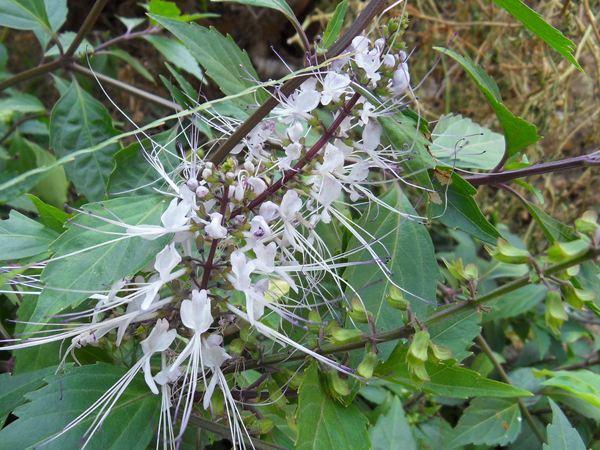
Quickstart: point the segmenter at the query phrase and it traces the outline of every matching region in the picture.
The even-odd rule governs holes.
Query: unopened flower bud
[[[196,196],[199,198],[204,198],[209,192],[208,188],[206,186],[202,185],[200,186],[198,186],[195,190]]]
[[[364,378],[368,379],[372,378],[374,370],[378,363],[378,359],[376,353],[370,351],[365,354],[363,359],[357,368],[357,373]]]
[[[195,191],[198,186],[198,180],[195,178],[191,178],[186,181],[187,188],[188,187],[191,191]]]
[[[403,294],[396,286],[392,286],[386,299],[387,303],[393,308],[402,311],[406,311],[410,305],[409,301],[405,298]]]
[[[204,170],[203,168],[201,175],[203,179],[208,179],[212,174],[212,170],[207,168],[205,168]]]

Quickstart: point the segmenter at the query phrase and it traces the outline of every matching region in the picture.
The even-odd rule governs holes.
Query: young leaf
[[[457,167],[469,169],[476,169],[491,170],[501,161],[504,152],[505,141],[503,136],[477,124],[470,119],[459,115],[445,115],[438,121],[432,133],[433,139],[431,147],[432,154],[450,167]]]
[[[321,41],[319,45],[319,50],[325,51],[325,50],[329,49],[338,38],[342,28],[348,7],[348,0],[342,0],[337,6],[331,18],[328,22]]]
[[[542,375],[550,377],[541,383],[545,386],[566,392],[575,397],[580,399],[597,409],[600,409],[600,374],[588,370],[566,371],[558,371],[542,370],[537,372]]]
[[[77,150],[90,147],[116,135],[110,115],[104,106],[81,88],[77,82],[73,81],[67,90],[56,103],[52,111],[50,121],[50,144],[59,157],[63,157]],[[118,145],[114,144],[105,147],[98,151],[84,155],[67,164],[65,168],[68,176],[73,182],[78,191],[91,201],[103,199],[105,195],[108,177],[112,170],[112,156],[118,149]]]
[[[372,236],[383,237],[373,248],[383,262],[389,257],[388,269],[392,280],[405,290],[404,294],[411,304],[414,312],[420,317],[425,317],[427,312],[435,303],[435,285],[439,275],[438,268],[430,236],[425,226],[414,219],[404,217],[380,206],[373,207],[358,222],[361,227]],[[368,250],[365,249],[354,254],[349,258],[350,262],[372,261],[371,263],[352,266],[344,272],[344,277],[360,295],[368,311],[372,312],[378,330],[388,330],[399,326],[402,320],[401,315],[389,305],[386,300],[391,284],[377,266]],[[409,215],[416,214],[405,194],[395,187],[380,199],[384,203]],[[362,247],[364,245],[354,236],[347,245],[349,250]]]
[[[576,49],[576,45],[559,31],[547,22],[535,11],[530,8],[520,0],[494,0],[495,3],[504,9],[525,26],[529,30],[540,38],[575,66],[578,70],[583,71],[576,59],[574,53]]]
[[[9,413],[18,406],[26,402],[24,395],[44,385],[43,378],[53,373],[56,368],[45,368],[40,370],[32,372],[15,375],[5,373],[0,375],[0,416]]]
[[[508,399],[488,398],[483,397],[474,399],[461,417],[452,434],[452,439],[448,444],[448,448],[453,448],[470,444],[499,445],[504,446],[514,441],[520,433],[522,418],[517,401]]]
[[[46,378],[47,386],[27,395],[29,402],[17,408],[13,413],[19,418],[0,431],[0,441],[3,448],[36,448],[45,440],[60,432],[71,421],[84,411],[113,385],[125,372],[122,368],[104,364],[98,364],[67,369],[65,373],[50,376]],[[160,396],[152,395],[142,377],[136,377],[129,385],[121,398],[113,407],[111,412],[103,424],[97,431],[94,438],[86,448],[96,449],[109,448],[145,449],[155,433],[154,427],[149,425],[158,415],[160,404]],[[96,417],[92,414],[79,425],[52,442],[48,448],[78,448],[82,445],[84,433]]]
[[[406,346],[400,343],[396,347],[386,362],[377,369],[376,373],[387,380],[407,387],[411,389],[418,389],[436,395],[458,398],[481,397],[493,397],[506,398],[532,396],[530,392],[505,383],[485,378],[475,371],[445,362],[434,363],[429,361],[424,364],[430,379],[429,381],[423,382],[414,378],[409,371],[406,362],[407,351]]]
[[[469,74],[486,98],[491,107],[495,112],[504,131],[506,142],[506,152],[508,156],[512,156],[518,153],[526,147],[538,141],[539,137],[535,126],[510,112],[502,102],[499,90],[496,84],[491,77],[487,74],[471,60],[451,50],[440,47],[434,47],[434,49],[444,54],[449,56],[461,65],[465,71]]]
[[[321,384],[317,365],[313,363],[305,372],[304,379],[299,389],[297,419],[298,435],[295,449],[301,450],[336,450],[342,448],[351,448],[357,450],[366,450],[370,448],[369,436],[367,430],[367,419],[355,404],[345,407],[330,398]]]
[[[547,442],[543,446],[543,450],[560,450],[564,449],[575,450],[585,450],[586,447],[576,429],[572,427],[572,426],[558,405],[550,399],[549,400],[553,415],[552,423],[547,425]]]
[[[373,450],[390,450],[394,449],[411,450],[416,450],[417,446],[409,424],[404,413],[403,406],[399,398],[394,395],[387,411],[380,416],[375,424],[370,430],[371,444]]]
[[[204,76],[200,67],[197,62],[186,47],[176,40],[164,36],[148,35],[143,38],[150,43],[170,62],[177,67],[187,72],[196,77],[199,81],[204,81]]]
[[[165,238],[150,241],[137,237],[133,238],[110,234],[115,232],[122,234],[126,230],[82,213],[73,219],[74,225],[70,226],[51,247],[56,256],[72,255],[67,257],[49,262],[42,273],[42,279],[46,285],[37,301],[35,310],[30,321],[35,322],[47,321],[50,316],[66,308],[76,306],[88,296],[86,292],[107,289],[117,280],[134,274],[148,264],[165,245]],[[128,225],[147,224],[157,224],[167,204],[166,198],[160,196],[146,195],[148,196],[123,197],[89,205],[85,208],[94,214],[113,219],[117,217]]]
[[[224,94],[229,95],[237,94],[247,89],[253,88],[258,77],[247,54],[238,47],[230,36],[226,37],[213,28],[207,28],[170,19],[165,17],[150,16],[168,30],[183,43],[205,70],[207,75],[216,83]],[[247,103],[254,103],[253,95],[247,95],[242,98]]]
[[[70,216],[62,210],[44,202],[34,195],[28,194],[27,196],[35,206],[38,212],[40,222],[49,228],[59,233],[63,233],[65,222]]]
[[[15,260],[33,256],[47,252],[51,242],[55,240],[58,235],[56,232],[31,219],[15,210],[12,210],[8,219],[0,221],[0,261]]]
[[[154,83],[155,81],[153,76],[139,60],[130,54],[123,50],[118,48],[114,48],[105,52],[110,55],[116,58],[120,59],[129,65],[143,77],[149,81]]]

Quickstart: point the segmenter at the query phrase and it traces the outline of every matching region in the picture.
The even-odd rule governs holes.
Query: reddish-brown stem
[[[214,261],[218,244],[220,239],[213,239],[212,241],[206,261],[203,266],[203,275],[200,288],[203,289],[207,289],[210,278],[211,273],[215,266]],[[225,215],[227,209],[228,201],[228,187],[224,182],[223,187],[223,194],[221,198],[220,205],[220,213],[222,216],[222,221],[224,221]]]
[[[100,44],[94,49],[94,53],[100,51],[124,41],[140,38],[148,35],[155,34],[161,31],[160,27],[153,26],[137,32],[128,32],[124,34],[108,40]]]
[[[600,151],[596,151],[590,154],[544,163],[537,164],[521,169],[498,172],[493,172],[463,177],[474,186],[489,185],[495,185],[516,179],[547,173],[552,173],[587,166],[600,165]]]
[[[330,126],[319,139],[291,169],[285,171],[280,179],[271,184],[268,188],[248,204],[247,209],[252,210],[261,204],[285,185],[289,181],[295,177],[305,166],[311,162],[335,134],[341,124],[347,117],[350,113],[360,97],[360,93],[356,92],[344,105]],[[241,208],[239,208],[232,213],[232,218],[241,212]]]

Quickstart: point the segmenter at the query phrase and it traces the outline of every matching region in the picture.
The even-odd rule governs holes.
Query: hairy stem
[[[243,123],[230,136],[215,152],[211,157],[211,161],[216,164],[221,163],[235,146],[259,123],[279,104],[276,96],[270,96],[270,98],[264,103]],[[371,0],[356,20],[343,36],[337,40],[330,50],[325,56],[325,60],[338,56],[349,46],[353,38],[360,34],[377,15],[382,12],[386,4],[386,0]],[[283,96],[289,95],[306,80],[312,76],[311,74],[303,74],[292,79],[284,83],[278,91]]]
[[[432,315],[424,321],[424,325],[428,325],[453,315],[464,310],[477,308],[486,303],[510,292],[514,291],[531,283],[530,277],[526,275],[493,290],[486,294],[471,301],[463,301],[454,303]],[[402,327],[368,336],[367,334],[355,341],[341,345],[331,344],[323,345],[312,350],[321,354],[333,354],[361,348],[368,342],[379,343],[391,341],[409,337],[415,331],[411,325]],[[287,361],[302,360],[306,355],[298,351],[278,353],[263,357],[260,361],[237,359],[225,368],[226,372],[234,371],[236,367],[242,367],[246,370],[267,365],[277,364]],[[600,255],[600,248],[592,248],[582,255],[551,266],[542,271],[543,275],[549,276],[586,261],[591,260]]]
[[[474,175],[463,177],[474,186],[489,185],[493,185],[534,175],[557,172],[582,167],[600,165],[600,150],[589,154],[584,155],[551,162],[536,164],[525,168],[513,170]]]
[[[508,375],[500,363],[495,356],[492,350],[485,339],[481,335],[476,337],[477,344],[486,355],[494,367],[501,379],[507,384],[512,385],[512,383]],[[541,443],[545,443],[545,437],[543,432],[538,427],[527,407],[521,398],[517,398],[518,406],[533,432]]]

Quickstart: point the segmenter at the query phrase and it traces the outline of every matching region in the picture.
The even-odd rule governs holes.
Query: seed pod
[[[595,296],[594,292],[588,290],[575,288],[572,284],[568,283],[568,284],[561,285],[561,292],[565,300],[573,307],[577,309],[582,309],[585,304],[589,302],[593,302],[595,300]]]
[[[430,341],[429,348],[434,359],[441,360],[448,360],[452,358],[452,351],[448,348],[442,345],[437,345],[431,342]]]
[[[348,310],[348,315],[355,321],[362,323],[368,323],[369,319],[369,313],[364,307],[361,301],[357,298],[353,298],[351,302],[352,308]]]
[[[350,329],[338,328],[331,333],[331,341],[336,344],[342,344],[359,341],[363,334],[360,329]]]
[[[593,236],[600,227],[598,223],[598,214],[594,211],[589,210],[584,212],[582,216],[575,221],[575,226],[578,231],[589,236]]]
[[[589,250],[591,243],[589,238],[583,238],[568,242],[556,242],[547,250],[547,255],[550,261],[555,262],[562,262],[566,260],[575,258],[583,255]]]
[[[377,355],[373,352],[369,351],[365,355],[363,359],[357,368],[357,373],[364,378],[368,379],[372,378],[374,370],[378,363]]]
[[[493,258],[499,261],[510,264],[521,264],[526,263],[530,260],[531,254],[526,250],[518,248],[512,245],[507,241],[503,239],[499,239],[496,248],[492,250],[491,255]]]
[[[351,390],[347,380],[341,379],[337,371],[331,371],[326,373],[326,377],[327,383],[334,397],[345,397],[351,394]]]
[[[396,286],[392,286],[387,297],[386,296],[386,301],[392,308],[397,309],[401,311],[406,311],[410,305],[409,301],[405,298],[403,294]]]
[[[428,360],[428,349],[430,342],[430,334],[426,331],[422,330],[417,332],[416,332],[409,347],[408,354],[419,360],[424,362]]]
[[[547,294],[545,302],[545,321],[554,334],[559,334],[559,330],[562,325],[568,318],[568,316],[563,305],[560,293],[554,290],[550,290]]]

